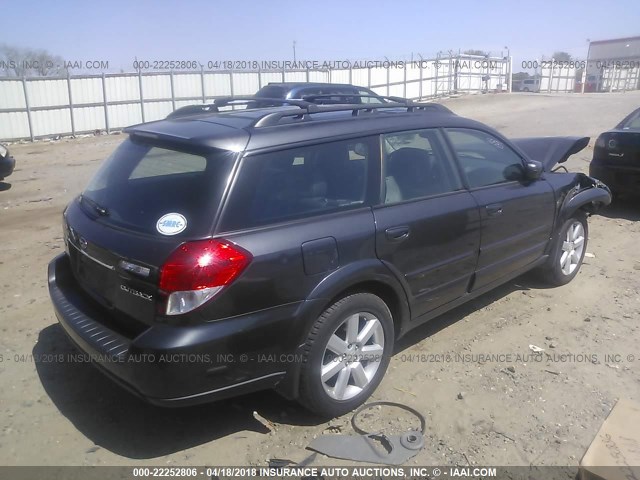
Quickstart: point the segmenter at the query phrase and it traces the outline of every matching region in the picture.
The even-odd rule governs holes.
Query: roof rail
[[[388,101],[388,103],[401,104],[402,106],[411,107],[408,111],[412,111],[413,108],[421,110],[426,109],[438,110],[444,113],[454,113],[443,105],[429,102],[423,103],[417,102],[403,97],[366,94],[316,94],[304,96],[302,98],[311,102],[314,103],[313,100],[326,97],[363,98],[370,98],[383,99]],[[367,107],[375,108],[384,106],[386,104],[380,103],[366,103]]]
[[[325,94],[311,94],[302,96],[302,100],[313,101],[316,99],[329,98],[334,98],[336,97],[345,99],[356,98],[370,98],[387,100],[392,102],[401,103],[407,103],[412,101],[405,98],[394,96],[387,96],[375,94],[368,94],[334,93],[327,93]]]
[[[414,106],[439,105],[441,104],[425,103],[416,102],[413,100],[396,96],[389,96],[374,94],[360,94],[338,93],[330,93],[326,94],[312,94],[303,96],[301,99],[316,103],[312,100],[326,98],[341,97],[346,99],[351,98],[367,98],[382,99],[394,103],[399,103],[408,106]],[[451,111],[442,105],[442,111],[450,112]]]
[[[407,112],[424,112],[431,110],[443,113],[453,114],[453,112],[443,105],[434,103],[417,103],[402,98],[403,102],[392,102],[376,104],[351,104],[321,105],[310,103],[307,108],[303,108],[299,111],[292,110],[277,112],[271,112],[258,119],[253,125],[254,128],[264,127],[277,125],[283,118],[292,117],[302,120],[310,120],[312,114],[345,111],[351,111],[353,117],[358,116],[361,112],[372,113],[382,109],[392,109],[405,108]]]
[[[255,101],[264,101],[277,104],[295,106],[299,108],[267,112],[253,123],[253,127],[262,127],[275,125],[282,119],[288,117],[295,117],[308,120],[311,114],[345,111],[351,111],[353,116],[357,116],[362,112],[372,113],[382,109],[406,108],[406,112],[423,112],[429,110],[452,114],[451,110],[440,104],[434,103],[418,103],[405,98],[388,96],[336,94],[327,94],[325,95],[314,95],[304,98],[319,98],[325,96],[364,97],[381,98],[389,101],[382,103],[339,104],[323,105],[300,99],[289,99],[247,96],[234,96],[222,97],[214,100],[213,104],[204,105],[190,105],[177,109],[166,117],[168,119],[177,118],[206,113],[219,113],[221,108],[238,102],[246,104]]]

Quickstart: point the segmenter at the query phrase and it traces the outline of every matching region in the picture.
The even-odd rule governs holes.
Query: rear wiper
[[[81,201],[85,201],[101,216],[107,216],[110,214],[109,213],[108,209],[102,206],[93,200],[82,195],[81,196]]]

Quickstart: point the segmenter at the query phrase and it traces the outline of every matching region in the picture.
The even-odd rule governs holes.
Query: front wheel
[[[588,226],[586,214],[581,211],[577,211],[572,217],[565,221],[553,241],[553,245],[549,261],[541,270],[542,277],[548,283],[555,286],[559,286],[569,283],[577,274],[582,264],[586,250],[588,239]]]
[[[313,325],[305,343],[300,383],[300,402],[311,411],[325,417],[336,417],[355,409],[367,399],[379,384],[388,366],[394,342],[394,332],[391,312],[382,299],[370,293],[357,293],[343,298],[326,309]]]

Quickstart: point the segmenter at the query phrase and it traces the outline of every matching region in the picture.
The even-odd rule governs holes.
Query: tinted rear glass
[[[286,91],[283,87],[277,86],[265,86],[256,92],[255,96],[265,98],[284,98]]]
[[[196,154],[140,143],[127,139],[104,163],[82,195],[81,200],[84,209],[100,221],[131,230],[159,235],[157,224],[161,217],[171,213],[177,213],[186,219],[186,228],[178,235],[203,235],[209,233],[235,156],[233,152],[219,150],[209,154]]]
[[[622,129],[625,130],[640,130],[640,109],[639,109],[631,115],[629,119],[622,125]]]

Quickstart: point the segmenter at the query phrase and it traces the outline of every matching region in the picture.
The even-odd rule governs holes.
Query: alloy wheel
[[[564,275],[571,275],[579,265],[581,261],[585,242],[585,231],[581,222],[576,221],[571,224],[567,230],[566,238],[562,245],[562,253],[559,260],[561,269]]]
[[[323,387],[326,393],[335,400],[349,400],[363,391],[373,380],[381,364],[385,342],[384,331],[380,320],[370,313],[366,312],[358,312],[346,318],[335,330],[330,337],[324,351],[320,374]]]

